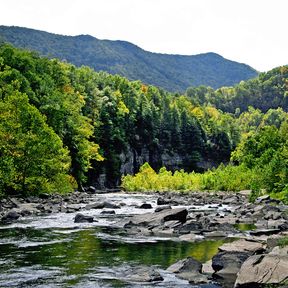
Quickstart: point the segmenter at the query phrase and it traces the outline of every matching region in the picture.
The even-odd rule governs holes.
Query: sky
[[[47,0],[0,0],[0,25],[17,26],[26,27],[64,35],[70,35],[89,34],[99,39],[122,40],[131,42],[148,51],[161,53],[191,55],[209,52],[215,52],[228,59],[247,64],[259,71],[263,72],[279,66],[288,64],[288,26],[287,22],[288,0]]]

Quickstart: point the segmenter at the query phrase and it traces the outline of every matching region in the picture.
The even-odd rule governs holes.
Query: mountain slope
[[[247,65],[228,60],[217,54],[213,53],[209,53],[189,56],[162,54],[148,52],[129,42],[121,41],[100,40],[89,35],[71,36],[63,36],[26,28],[14,27],[0,26],[0,37],[2,41],[8,42],[17,47],[29,49],[38,51],[41,55],[58,58],[62,60],[66,60],[78,66],[85,65],[89,66],[97,70],[102,70],[114,74],[119,74],[126,77],[131,80],[140,80],[145,83],[155,85],[174,92],[179,91],[183,92],[187,87],[192,86],[206,85],[215,88],[234,85],[242,80],[246,80],[254,77],[258,74],[254,69]]]

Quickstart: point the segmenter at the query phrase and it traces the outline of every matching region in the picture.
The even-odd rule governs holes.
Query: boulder
[[[163,199],[164,198],[160,197],[157,199],[157,205],[165,205],[170,204],[171,201]]]
[[[103,212],[102,210],[100,214],[105,215],[113,215],[117,213],[113,210],[103,210]]]
[[[258,197],[255,201],[255,204],[265,203],[269,202],[271,198],[270,199],[270,195],[266,195]]]
[[[226,243],[219,247],[219,251],[222,252],[247,252],[251,254],[260,253],[264,251],[264,246],[263,244],[258,242],[250,241],[244,239],[240,239],[231,243]]]
[[[92,223],[94,220],[92,216],[87,216],[80,213],[77,213],[74,219],[74,223]]]
[[[9,199],[12,204],[14,208],[18,208],[20,203],[18,199],[14,198],[11,198]]]
[[[17,212],[15,210],[11,210],[5,214],[1,219],[2,222],[6,223],[10,223],[16,221],[21,215]]]
[[[114,209],[118,209],[122,208],[118,205],[104,201],[104,202],[95,203],[89,204],[85,206],[85,209],[89,210],[92,209],[100,209],[107,208]]]
[[[149,203],[144,203],[138,207],[141,209],[152,209],[152,205]]]
[[[209,281],[206,275],[201,274],[202,272],[202,264],[198,261],[190,257],[185,258],[187,259],[183,259],[173,264],[169,267],[168,266],[167,271],[174,273],[180,278],[189,281],[189,283],[199,284],[204,283],[208,283]]]
[[[213,268],[212,267],[212,259],[206,262],[202,265],[202,273],[209,274],[213,274],[214,272]]]
[[[155,208],[155,212],[159,212],[166,209],[171,209],[171,206],[167,205],[162,205],[164,206],[159,206]]]
[[[278,219],[280,220],[268,220],[267,224],[267,228],[270,229],[278,229],[282,231],[288,230],[288,221],[283,219]]]
[[[36,214],[40,211],[36,208],[38,204],[34,203],[22,203],[24,204],[19,204],[19,208],[21,215],[25,216],[26,215]]]
[[[142,283],[149,282],[159,282],[164,280],[160,273],[153,268],[154,267],[137,267],[130,269],[126,269],[126,270],[123,274],[123,280],[129,282],[138,282]]]
[[[163,224],[164,222],[172,220],[176,220],[182,223],[185,223],[188,212],[187,209],[183,208],[178,208],[174,209],[167,209],[160,212],[154,213],[147,213],[139,215],[135,215],[124,227],[129,229],[129,226],[148,226],[152,227],[152,228]]]
[[[217,275],[233,274],[237,274],[242,264],[250,255],[249,253],[245,252],[219,252],[219,253],[215,255],[212,259],[212,266]]]
[[[241,287],[257,287],[267,285],[278,285],[284,282],[288,281],[288,256],[287,252],[282,254],[278,250],[278,253],[272,253],[264,255],[255,255],[248,258],[243,264],[238,274],[234,287],[240,288]]]
[[[202,224],[200,221],[192,220],[188,220],[185,224],[180,227],[179,226],[178,233],[181,234],[187,234],[191,232],[192,231],[199,231],[203,229],[203,225]]]

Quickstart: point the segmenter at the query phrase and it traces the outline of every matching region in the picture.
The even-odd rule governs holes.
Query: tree
[[[12,95],[6,96],[4,100],[0,102],[0,190],[2,194],[7,193],[33,193],[35,194],[45,192],[71,192],[75,186],[75,180],[68,174],[71,161],[68,150],[64,148],[61,140],[50,127],[46,124],[45,117],[33,106],[29,103],[27,95],[16,92]]]

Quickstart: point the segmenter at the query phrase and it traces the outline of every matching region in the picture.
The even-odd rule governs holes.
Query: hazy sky
[[[175,54],[183,54],[190,55],[208,52],[216,52],[229,59],[248,64],[260,71],[266,71],[277,66],[288,64],[288,24],[287,20],[288,8],[288,0],[48,0],[0,0],[0,8],[1,14],[0,25],[10,25],[28,27],[55,33],[68,35],[89,34],[100,39],[125,40],[133,43],[148,51]]]

